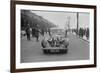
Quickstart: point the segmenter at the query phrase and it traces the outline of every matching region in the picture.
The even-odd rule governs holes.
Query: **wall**
[[[10,0],[0,0],[0,73],[9,73],[10,65]],[[54,73],[56,72],[58,73],[62,73],[60,72],[64,73],[68,72],[66,73],[96,73],[100,72],[100,56],[99,58],[100,52],[99,54],[100,50],[99,47],[100,49],[99,42],[100,38],[98,38],[97,43],[98,43],[97,46],[98,44],[97,49],[98,47],[97,54],[98,55],[97,59],[98,63],[97,61],[97,68],[87,68],[77,69],[61,70],[46,71],[36,72],[33,73],[37,73],[52,73],[50,72]],[[100,24],[99,18],[100,20],[100,13],[99,15],[100,11],[100,1],[98,0],[35,0],[33,1],[38,1],[53,2],[64,3],[83,4],[93,5],[97,5],[97,25],[98,37],[100,37],[99,31],[100,31],[99,27],[100,27],[99,23]],[[32,73],[34,72],[30,72]]]

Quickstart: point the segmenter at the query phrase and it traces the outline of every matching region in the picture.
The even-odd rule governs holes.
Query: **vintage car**
[[[64,54],[68,52],[69,41],[68,37],[64,37],[66,36],[60,32],[59,34],[58,31],[55,35],[54,32],[52,35],[47,38],[48,37],[44,37],[42,41],[41,40],[41,44],[43,48],[42,49],[44,54]]]

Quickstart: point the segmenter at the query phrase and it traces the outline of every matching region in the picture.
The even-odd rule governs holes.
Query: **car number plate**
[[[58,52],[60,51],[56,49],[54,50],[54,49],[50,51],[52,52]]]

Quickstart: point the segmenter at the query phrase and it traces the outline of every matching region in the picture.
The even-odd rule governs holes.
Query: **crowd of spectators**
[[[79,35],[79,37],[83,38],[85,36],[88,40],[89,38],[89,28],[79,28],[78,30],[76,29],[72,29],[72,33],[76,33],[74,34]]]

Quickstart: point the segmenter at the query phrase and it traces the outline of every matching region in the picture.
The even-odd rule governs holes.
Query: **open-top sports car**
[[[53,34],[47,38],[48,37],[44,37],[41,43],[41,44],[43,48],[44,49],[42,49],[44,54],[63,54],[67,53],[68,50],[69,40],[68,38],[63,35],[65,34],[61,34],[57,33],[55,34]]]

